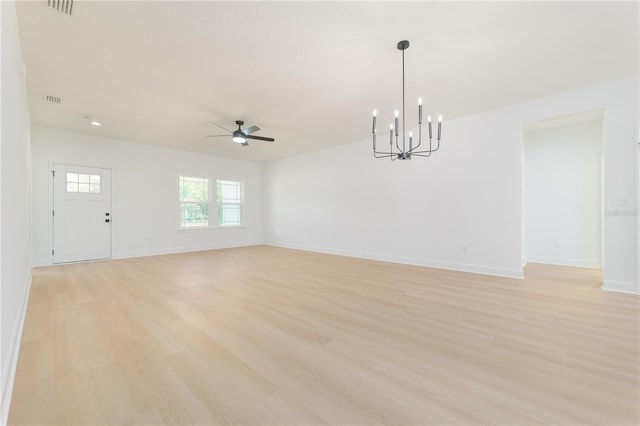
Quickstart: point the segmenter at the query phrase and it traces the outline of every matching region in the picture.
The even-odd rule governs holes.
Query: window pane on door
[[[66,172],[66,192],[92,193],[97,194],[101,193],[101,175],[76,173]]]

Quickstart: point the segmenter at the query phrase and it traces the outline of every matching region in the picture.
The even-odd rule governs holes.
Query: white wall
[[[0,422],[6,424],[26,306],[30,281],[30,225],[29,114],[17,26],[17,20],[14,1],[1,1],[0,6],[1,46],[0,89],[1,98],[0,109],[0,249],[1,350],[0,355],[2,374]]]
[[[602,267],[602,179],[601,175],[602,153],[602,120],[594,120],[546,129],[525,132],[525,199],[526,257],[529,262],[533,262],[598,268]]]
[[[262,167],[260,163],[236,160],[94,136],[34,125],[32,131],[33,215],[33,260],[36,265],[51,264],[51,212],[52,208],[50,171],[52,163],[61,163],[108,168],[112,170],[112,257],[117,258],[258,244],[263,241],[262,195]],[[228,179],[243,181],[245,186],[245,226],[239,228],[178,230],[178,178],[180,174],[190,176]]]
[[[633,135],[638,122],[638,77],[631,79],[618,81],[445,122],[443,130],[443,148],[431,158],[400,162],[372,159],[370,139],[322,151],[269,163],[265,168],[265,240],[271,244],[320,251],[517,277],[522,275],[522,125],[527,123],[580,112],[604,108],[605,208],[616,209],[621,199],[636,205],[636,190]],[[612,290],[638,292],[636,273],[636,217],[606,215],[605,220],[605,243],[604,288]],[[363,112],[362,127],[365,135],[370,128],[369,117]]]
[[[374,159],[369,140],[271,163],[265,168],[265,186],[267,241],[273,244],[378,259],[514,277],[521,277],[519,245],[520,205],[510,201],[520,198],[520,183],[519,176],[521,165],[510,158],[519,158],[519,140],[504,144],[510,134],[519,131],[517,125],[503,122],[501,114],[487,113],[447,122],[443,131],[443,147],[430,158],[416,158],[405,162]],[[371,126],[363,119],[363,131]]]

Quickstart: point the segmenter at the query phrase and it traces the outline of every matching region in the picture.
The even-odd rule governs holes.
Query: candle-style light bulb
[[[411,131],[409,134],[409,152],[411,151],[413,147],[412,146],[412,138],[413,134]]]
[[[373,118],[372,133],[376,134],[376,122],[377,110],[374,109],[373,112]]]
[[[418,116],[419,120],[419,124],[423,123],[422,122],[422,100],[421,96],[418,100],[419,108],[419,112]]]
[[[418,99],[418,104],[421,105],[422,105],[422,99],[420,96]]]
[[[441,131],[442,119],[442,115],[439,115],[438,120],[438,136],[437,138],[439,142],[441,138]]]
[[[395,120],[394,124],[395,130],[395,136],[397,137],[399,133],[397,132],[399,131],[398,126],[399,128],[398,123],[399,111],[397,110],[395,110]]]
[[[428,125],[429,139],[432,139],[432,125],[431,118],[430,114],[427,118],[428,122]]]

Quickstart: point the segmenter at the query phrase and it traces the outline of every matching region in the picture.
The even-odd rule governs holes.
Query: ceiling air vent
[[[73,0],[47,0],[48,6],[58,11],[66,14],[71,15],[73,10]]]
[[[60,104],[62,100],[60,97],[58,97],[47,95],[46,98],[47,101],[53,103]]]

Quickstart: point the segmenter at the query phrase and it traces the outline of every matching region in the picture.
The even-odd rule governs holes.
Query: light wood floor
[[[525,280],[506,279],[260,246],[246,248],[37,268],[34,273],[9,420],[11,424],[379,424],[591,424],[614,425],[639,423],[639,297],[600,291],[600,273],[594,270],[536,265],[527,266]]]

